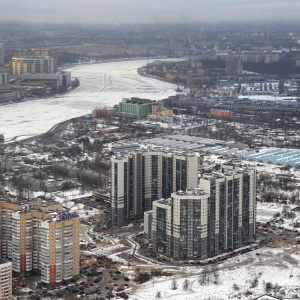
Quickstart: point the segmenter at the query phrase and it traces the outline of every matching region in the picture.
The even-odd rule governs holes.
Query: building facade
[[[155,250],[160,253],[179,259],[205,259],[211,257],[249,245],[254,241],[255,235],[256,178],[256,169],[224,168],[223,173],[206,175],[200,179],[200,189],[195,189],[173,193],[170,199],[162,199],[153,202],[152,218],[152,240]]]
[[[8,73],[0,73],[0,85],[4,85],[8,84]]]
[[[9,260],[1,258],[0,259],[0,299],[3,300],[11,300],[12,298],[12,264]]]
[[[3,66],[4,64],[4,51],[3,44],[0,43],[0,66]]]
[[[12,71],[13,75],[18,76],[29,73],[29,74],[42,73],[54,73],[54,62],[53,58],[49,57],[13,57],[12,60]]]
[[[112,221],[115,226],[121,226],[125,225],[132,219],[138,217],[142,217],[144,212],[152,209],[152,202],[157,199],[170,197],[171,193],[175,191],[197,186],[198,177],[197,179],[198,157],[194,155],[171,152],[153,151],[142,151],[130,153],[119,154],[111,158],[112,210]]]
[[[2,134],[0,134],[0,157],[3,156],[4,156],[5,152],[4,153],[5,148],[4,141],[4,135]]]
[[[186,192],[181,191],[174,193],[172,193],[171,198],[158,200],[153,202],[152,236],[153,248],[159,253],[176,258],[206,258],[207,237],[207,223],[208,221],[207,210],[209,199],[209,194],[197,189],[187,189]]]
[[[134,119],[141,119],[146,118],[149,113],[151,113],[152,109],[152,101],[145,99],[133,98],[129,99],[125,98],[119,103],[118,113],[120,117],[121,116]]]
[[[239,248],[249,244],[254,241],[255,232],[256,204],[256,170],[253,168],[244,168],[228,165],[223,165],[223,172],[219,174],[209,174],[200,179],[200,188],[210,194],[210,207],[208,208],[210,212],[208,227],[211,237],[208,246],[208,255],[212,256],[222,252]]]
[[[242,75],[243,71],[243,59],[241,55],[235,54],[228,54],[228,56],[226,58],[226,74],[229,75],[238,76]]]
[[[46,83],[49,81],[56,81],[57,89],[60,88],[66,88],[70,86],[71,84],[71,72],[66,72],[60,71],[62,72],[54,73],[23,73],[21,79],[29,82],[33,82]]]
[[[40,225],[40,264],[42,281],[48,284],[53,284],[72,279],[75,273],[77,276],[79,273],[79,217],[75,216],[68,217],[68,214],[58,214],[55,219],[43,220]]]
[[[43,212],[42,209],[31,209],[28,204],[24,205],[19,203],[9,203],[5,202],[0,204],[1,220],[0,234],[1,246],[1,257],[11,259],[13,271],[17,272],[21,276],[25,276],[34,273],[40,273],[42,282],[54,285],[64,280],[68,280],[79,275],[79,218],[75,213],[71,214],[61,211],[53,211]]]
[[[0,136],[0,174],[1,174],[10,169],[11,169],[11,159],[9,159],[5,154],[5,150],[4,137],[1,133]]]

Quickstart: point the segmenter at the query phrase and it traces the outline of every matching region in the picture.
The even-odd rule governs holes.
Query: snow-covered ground
[[[140,67],[147,64],[147,60],[136,60],[132,61],[123,61],[86,65],[80,65],[69,69],[72,73],[72,78],[78,77],[81,83],[79,88],[67,94],[60,96],[11,104],[0,106],[0,134],[4,134],[6,142],[10,141],[15,138],[19,140],[32,136],[43,133],[51,128],[58,123],[69,119],[91,113],[96,107],[111,106],[120,102],[123,98],[134,97],[138,97],[156,100],[160,100],[175,94],[176,85],[150,78],[139,76],[136,70]]]
[[[281,249],[272,249],[264,248],[228,260],[224,263],[213,266],[203,267],[190,267],[170,269],[171,272],[177,271],[177,275],[170,277],[156,278],[146,283],[141,285],[138,289],[133,291],[132,299],[136,300],[149,299],[157,299],[159,292],[162,299],[179,300],[203,300],[209,299],[214,300],[243,299],[253,299],[261,295],[266,294],[266,286],[268,282],[272,287],[272,291],[274,294],[274,285],[278,296],[283,294],[283,290],[290,297],[300,292],[299,283],[300,269],[298,264],[300,257],[297,248]],[[165,266],[164,271],[169,271]],[[176,284],[176,289],[173,288]]]
[[[283,205],[281,205],[277,203],[265,203],[257,202],[256,217],[256,221],[258,222],[265,223],[269,221],[273,218],[275,214],[283,212],[282,211]]]

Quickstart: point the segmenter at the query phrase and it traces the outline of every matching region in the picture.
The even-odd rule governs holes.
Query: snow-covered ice
[[[91,113],[96,107],[111,106],[120,102],[122,98],[137,97],[155,100],[160,100],[175,94],[176,85],[150,78],[140,76],[137,72],[138,68],[147,64],[147,60],[136,60],[132,61],[122,61],[83,65],[76,66],[69,69],[72,73],[72,78],[78,77],[80,81],[80,87],[73,91],[67,94],[55,97],[17,103],[0,106],[0,133],[4,135],[6,143],[16,137],[20,140],[32,136],[43,133],[51,128],[58,123],[69,119]]]

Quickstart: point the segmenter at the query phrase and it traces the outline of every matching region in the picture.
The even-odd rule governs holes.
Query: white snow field
[[[4,134],[6,143],[15,139],[20,140],[43,133],[50,129],[58,123],[69,119],[91,113],[96,107],[112,106],[120,102],[122,98],[137,97],[155,100],[160,100],[176,94],[176,85],[138,75],[137,70],[140,67],[147,64],[147,60],[135,60],[131,61],[121,61],[93,64],[80,65],[67,69],[72,72],[72,78],[78,77],[80,81],[80,87],[73,91],[64,95],[54,97],[9,104],[0,106],[0,134]]]
[[[255,299],[259,296],[266,294],[266,284],[270,282],[273,294],[275,289],[278,296],[286,296],[286,299],[294,295],[299,294],[299,280],[300,270],[298,265],[299,259],[298,249],[295,247],[287,249],[278,249],[264,248],[239,256],[229,259],[224,263],[208,267],[195,267],[177,268],[178,275],[170,277],[156,277],[152,280],[143,284],[138,288],[132,290],[132,295],[130,299],[137,300],[148,300],[157,299],[157,293],[160,292],[161,299],[180,300],[202,300]],[[172,268],[164,267],[164,271],[177,271]],[[174,289],[174,279],[176,282],[176,289]],[[184,280],[188,281],[184,287]]]

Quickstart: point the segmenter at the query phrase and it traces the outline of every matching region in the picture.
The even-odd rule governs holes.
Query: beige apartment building
[[[5,202],[0,204],[0,214],[1,218],[0,229],[1,251],[1,257],[11,259],[13,270],[21,276],[25,276],[34,273],[40,273],[42,282],[53,285],[73,278],[79,276],[79,218],[75,213],[71,213],[48,209],[45,213],[45,205],[40,204],[41,208],[37,209],[40,202],[35,202],[35,205],[24,204],[20,203],[11,203]],[[59,204],[51,203],[50,208],[58,208]]]
[[[51,57],[13,57],[12,60],[12,71],[13,75],[17,76],[21,76],[23,74],[38,74],[36,73],[42,74],[47,73],[45,74],[54,73],[54,59]]]
[[[11,300],[12,298],[12,264],[9,260],[1,258],[0,259],[0,299],[3,300]]]

